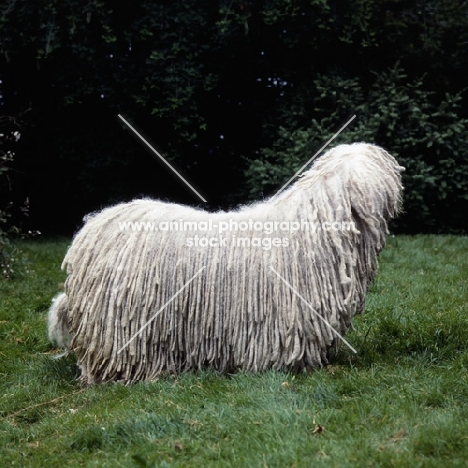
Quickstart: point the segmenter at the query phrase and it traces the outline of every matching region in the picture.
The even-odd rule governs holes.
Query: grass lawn
[[[297,375],[275,372],[252,374],[218,375],[212,372],[199,372],[126,387],[119,384],[105,384],[83,389],[76,381],[77,370],[72,356],[56,361],[50,357],[56,352],[47,341],[46,310],[64,278],[60,265],[67,246],[67,240],[23,242],[20,246],[30,260],[30,272],[17,279],[0,282],[0,465],[7,467],[223,467],[437,467],[468,466],[468,238],[451,236],[391,236],[381,257],[380,273],[368,297],[366,314],[354,320],[356,330],[345,335],[358,352],[355,356],[346,346],[329,366],[310,373]]]

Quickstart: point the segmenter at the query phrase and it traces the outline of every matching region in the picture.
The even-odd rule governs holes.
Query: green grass
[[[47,341],[46,311],[64,276],[60,266],[68,241],[29,241],[20,245],[31,261],[30,272],[15,280],[0,281],[0,458],[2,466],[39,467],[279,467],[424,467],[467,466],[468,451],[468,238],[448,236],[390,237],[381,258],[380,272],[368,297],[366,314],[354,320],[356,330],[346,337],[359,352],[354,356],[345,346],[331,365],[308,374],[296,375],[271,371],[255,375],[239,374],[224,376],[211,372],[199,372],[128,386],[111,383],[82,389],[76,380],[77,371],[73,357],[55,360],[50,357],[55,351]]]

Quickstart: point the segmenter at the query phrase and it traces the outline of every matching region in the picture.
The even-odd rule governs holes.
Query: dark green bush
[[[12,241],[12,236],[20,234],[20,229],[10,222],[12,204],[6,201],[7,198],[2,197],[2,201],[6,206],[0,206],[0,278],[11,278],[25,271],[27,261],[23,253],[15,245]],[[3,195],[11,191],[11,186],[8,174],[10,168],[9,166],[13,160],[15,153],[9,148],[20,138],[20,134],[15,125],[11,125],[14,119],[6,117],[0,117],[0,191]],[[22,209],[25,213],[27,210],[27,204]]]
[[[425,87],[424,76],[411,82],[397,63],[394,68],[376,76],[370,86],[364,85],[358,77],[326,76],[314,80],[315,93],[313,102],[296,102],[294,111],[288,110],[274,146],[261,150],[260,158],[249,161],[246,175],[252,198],[271,193],[280,188],[354,113],[357,117],[343,133],[330,144],[364,141],[377,144],[387,149],[406,169],[403,175],[404,192],[404,213],[395,226],[408,232],[435,232],[448,231],[463,232],[466,227],[466,208],[468,203],[468,121],[461,112],[461,94],[439,96]],[[314,115],[314,119],[304,122],[303,116]]]

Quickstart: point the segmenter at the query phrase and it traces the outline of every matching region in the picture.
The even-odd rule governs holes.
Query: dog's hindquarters
[[[65,293],[60,293],[53,298],[48,314],[48,335],[51,342],[59,347],[64,348],[67,353],[69,349],[71,340],[71,336],[69,332],[68,319],[68,299]]]

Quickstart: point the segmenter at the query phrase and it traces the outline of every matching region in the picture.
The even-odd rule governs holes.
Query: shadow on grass
[[[76,356],[72,353],[70,353],[61,357],[55,357],[51,355],[42,355],[39,360],[38,369],[44,380],[51,380],[57,383],[67,385],[76,383],[80,375],[80,371],[78,366]]]

